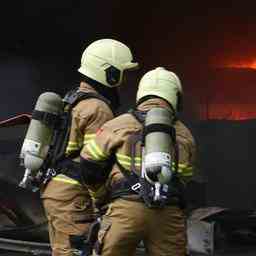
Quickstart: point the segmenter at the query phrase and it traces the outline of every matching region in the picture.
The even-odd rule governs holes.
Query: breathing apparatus
[[[175,167],[177,163],[177,157],[175,149],[176,144],[175,137],[175,130],[173,127],[173,123],[174,117],[171,111],[165,108],[159,107],[154,107],[146,113],[146,115],[142,118],[138,118],[139,112],[134,113],[143,125],[143,130],[141,138],[142,144],[142,150],[141,172],[140,177],[137,178],[137,182],[130,187],[134,192],[138,193],[148,207],[161,207],[167,204],[170,191],[170,187],[171,181],[174,175]],[[134,167],[132,178],[128,178],[131,182],[136,172]]]
[[[166,205],[169,196],[173,193],[172,182],[178,168],[178,151],[176,141],[176,135],[174,126],[174,121],[176,117],[176,113],[180,110],[180,104],[179,99],[182,93],[182,87],[179,79],[174,73],[160,67],[146,73],[142,78],[139,84],[139,88],[137,94],[137,104],[145,100],[150,96],[159,98],[169,103],[170,108],[155,107],[148,111],[144,121],[142,151],[142,162],[141,175],[139,182],[140,194],[146,204],[150,207],[160,207]]]
[[[63,104],[62,99],[57,93],[47,92],[40,95],[38,99],[34,110],[30,124],[27,131],[20,155],[21,164],[26,168],[25,173],[23,178],[21,182],[20,181],[20,186],[24,188],[29,188],[34,191],[39,188],[34,183],[37,177],[39,180],[41,173],[37,171],[39,171],[42,167],[48,155],[51,146],[53,141],[54,133],[55,129],[58,125],[60,120],[59,118],[62,113],[63,109]]]
[[[65,153],[70,133],[71,121],[72,118],[71,113],[73,107],[81,101],[91,98],[96,98],[106,103],[110,108],[110,102],[102,96],[93,92],[83,92],[77,88],[68,92],[63,99],[58,95],[51,92],[47,92],[40,95],[37,101],[27,133],[21,150],[20,157],[21,163],[26,169],[23,179],[20,184],[21,187],[29,189],[33,191],[37,191],[42,183],[46,184],[53,176],[57,175],[62,168],[66,158]],[[81,150],[78,150],[71,155],[74,157],[79,156]],[[73,166],[74,169],[77,166]]]

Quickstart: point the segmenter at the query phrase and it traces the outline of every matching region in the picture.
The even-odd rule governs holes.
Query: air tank
[[[21,164],[32,173],[38,170],[42,165],[47,155],[51,142],[53,136],[54,128],[47,120],[37,120],[39,119],[32,116],[31,122],[30,122],[20,154]],[[53,117],[58,116],[62,113],[63,109],[63,105],[62,98],[58,94],[51,92],[46,92],[41,94],[36,102],[35,111],[42,115],[53,114],[52,118]]]
[[[173,123],[173,114],[168,110],[164,108],[157,107],[152,109],[147,113],[145,121],[145,129],[150,131],[146,133],[145,139],[144,160],[145,178],[152,184],[158,182],[161,184],[167,184],[171,180],[172,174],[171,167],[172,169],[172,149],[173,141],[172,143],[171,133],[166,131],[170,131]]]

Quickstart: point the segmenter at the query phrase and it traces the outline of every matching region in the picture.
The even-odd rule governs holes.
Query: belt
[[[112,184],[110,196],[111,200],[113,200],[121,197],[121,198],[129,200],[132,200],[144,202],[144,201],[140,195],[138,193],[131,189],[131,188],[127,180],[125,179],[126,178],[122,179],[113,185]],[[174,194],[176,195],[170,195],[170,197],[168,199],[166,206],[176,206],[182,209],[186,208],[185,207],[185,201],[183,196],[178,194]],[[136,194],[136,198],[135,196]]]
[[[82,178],[81,174],[80,163],[76,162],[69,158],[66,158],[62,160],[57,164],[58,173],[61,173],[73,179],[78,181],[78,182],[82,183]]]

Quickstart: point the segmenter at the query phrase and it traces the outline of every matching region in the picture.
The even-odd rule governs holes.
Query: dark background
[[[255,88],[256,74],[253,68],[256,57],[256,21],[255,10],[256,4],[248,1],[226,1],[220,4],[203,1],[135,1],[120,1],[116,0],[102,1],[64,1],[37,1],[27,0],[25,1],[4,1],[0,6],[0,84],[1,88],[0,113],[0,120],[25,112],[30,113],[40,92],[51,90],[63,95],[65,91],[78,85],[78,70],[82,52],[87,45],[95,40],[103,38],[112,38],[120,40],[130,46],[141,66],[140,70],[129,77],[121,90],[123,109],[133,105],[138,82],[142,74],[152,68],[163,66],[176,72],[181,78],[185,92],[184,109],[181,117],[192,130],[198,144],[200,173],[209,181],[205,188],[206,204],[242,208],[252,208],[256,206],[254,182],[256,177],[253,153],[255,144],[256,108]]]
[[[236,110],[236,119],[249,117],[256,117],[255,111],[249,111],[253,106],[246,106],[249,97],[251,103],[255,104],[254,96],[255,92],[254,80],[247,81],[246,77],[230,80],[234,75],[212,74],[216,69],[235,67],[249,67],[253,65],[255,59],[256,43],[255,25],[256,21],[255,10],[256,4],[251,1],[227,1],[221,3],[202,1],[145,1],[122,1],[116,0],[102,1],[98,0],[90,1],[69,0],[41,1],[25,0],[27,1],[4,1],[0,7],[0,22],[1,26],[0,43],[0,78],[2,94],[0,119],[22,112],[29,112],[39,93],[46,90],[54,90],[61,93],[77,84],[77,69],[80,64],[80,56],[85,47],[94,40],[102,38],[112,38],[117,39],[129,45],[133,51],[136,58],[141,64],[141,68],[136,77],[134,74],[123,88],[123,94],[134,95],[139,77],[148,70],[157,66],[164,66],[178,73],[182,80],[185,93],[185,113],[193,118],[201,113],[209,103],[223,103],[233,109],[239,104],[240,111]],[[218,111],[217,119],[227,118],[227,113]],[[224,99],[217,96],[225,91]],[[210,83],[217,75],[218,81]],[[244,117],[243,109],[247,113]],[[223,84],[224,77],[226,82]]]

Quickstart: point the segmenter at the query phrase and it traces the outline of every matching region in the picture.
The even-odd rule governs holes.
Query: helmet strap
[[[88,77],[83,75],[82,77],[81,75],[81,80],[87,83],[91,86],[101,95],[110,101],[111,105],[111,108],[113,112],[117,112],[115,111],[120,105],[120,99],[118,91],[116,87],[112,88],[100,83],[99,82]]]
[[[179,91],[177,94],[177,112],[182,112],[183,108],[183,98],[181,93]]]

